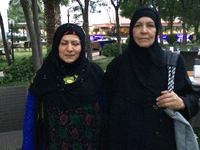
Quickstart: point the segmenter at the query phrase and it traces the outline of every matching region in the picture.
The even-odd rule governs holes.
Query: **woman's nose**
[[[147,31],[147,27],[144,25],[143,24],[141,31],[142,33],[146,33]]]
[[[73,49],[73,47],[71,43],[69,43],[67,47],[67,51],[72,51]]]

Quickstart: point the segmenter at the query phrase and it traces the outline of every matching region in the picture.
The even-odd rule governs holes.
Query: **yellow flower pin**
[[[75,82],[78,77],[78,75],[73,75],[75,76],[67,76],[63,79],[65,83],[66,84],[70,84],[74,82]]]

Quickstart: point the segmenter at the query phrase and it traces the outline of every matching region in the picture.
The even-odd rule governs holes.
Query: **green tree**
[[[35,1],[35,0],[31,2],[32,1],[28,1],[30,5],[29,6],[30,16],[34,23],[34,27],[35,31],[37,37],[36,37],[38,45],[39,58],[41,65],[43,60],[42,51],[41,39],[41,35],[40,31],[41,27],[44,27],[44,23],[40,20],[43,20],[43,11],[41,5],[42,5],[40,1],[40,0]],[[24,29],[27,30],[27,23],[23,24],[25,21],[25,19],[23,11],[20,0],[10,0],[9,5],[8,14],[9,18],[14,19],[16,23],[14,27],[15,27],[15,32],[19,32],[17,31],[20,27],[20,29]],[[26,33],[28,33],[27,36],[29,36],[29,31]],[[31,37],[26,38],[29,40],[30,38]],[[16,11],[18,12],[17,14],[16,16]],[[38,18],[39,16],[39,20]]]
[[[21,24],[25,22],[23,11],[21,5],[18,6],[20,7],[15,7],[12,5],[10,5],[7,11],[8,16],[8,20],[11,19],[13,19],[15,21],[15,25],[13,27],[13,31],[16,33],[18,33],[18,29],[25,29],[26,27],[26,25],[25,24]],[[9,27],[10,29],[10,24]]]
[[[69,0],[55,0],[55,12],[56,26],[57,27],[61,25],[61,18],[60,14],[61,14],[60,8],[60,4],[62,6],[68,6],[69,2]]]
[[[200,1],[198,0],[194,0],[194,1],[192,5],[192,9],[189,11],[191,12],[189,17],[188,15],[188,23],[187,21],[188,25],[189,25],[189,24],[194,27],[194,34],[196,35],[198,34],[198,30],[200,22],[200,16],[199,18],[200,10]]]
[[[26,30],[27,27],[25,23],[25,19],[23,11],[20,0],[10,0],[9,3],[9,7],[7,11],[8,17],[8,19],[13,19],[15,21],[15,25],[13,27],[13,31],[16,33],[18,33],[18,29],[21,29]],[[38,14],[39,20],[38,18],[40,28],[43,29],[45,29],[44,23],[43,19],[44,21],[43,12],[42,5],[40,1],[41,0],[37,0]],[[31,5],[30,8],[31,10]],[[9,27],[10,29],[10,24]],[[32,15],[32,12],[31,13]]]
[[[47,35],[47,48],[51,46],[53,41],[53,36],[55,32],[56,28],[55,9],[54,11],[55,7],[55,0],[43,0],[44,10],[44,19]]]
[[[185,45],[187,42],[187,31],[186,33],[187,27],[187,21],[189,20],[188,16],[191,16],[191,9],[193,9],[193,6],[192,8],[194,1],[195,0],[189,0],[191,1],[185,0],[179,0],[181,8],[180,6],[180,8],[181,12],[180,10],[180,19],[181,19],[183,23],[182,22],[183,32],[183,43],[181,44]]]
[[[40,68],[42,64],[41,62],[42,62],[40,55],[41,52],[39,51],[42,51],[39,46],[40,43],[41,45],[41,40],[38,41],[37,38],[40,38],[39,34],[36,29],[35,31],[35,29],[39,26],[35,24],[38,22],[36,22],[33,26],[31,14],[29,8],[30,8],[29,3],[29,1],[27,0],[20,0],[21,2],[21,3],[23,10],[27,26],[29,31],[31,42],[33,61],[34,72],[35,72]],[[37,14],[34,14],[35,19],[37,19]],[[35,5],[32,6],[35,7]],[[35,12],[34,10],[33,13]]]
[[[163,37],[162,39],[163,35],[162,30],[162,25],[161,20],[163,12],[162,9],[163,11],[163,0],[154,0],[156,1],[152,0],[152,5],[155,11],[157,11],[158,15],[160,19],[159,21],[160,25],[158,33],[159,33],[160,41],[160,45],[163,46],[164,46],[163,41]]]
[[[64,5],[67,6],[69,2],[69,0],[43,0],[44,10],[44,18],[47,34],[47,47],[50,47],[52,45],[53,39],[54,34],[57,27],[61,24],[60,9],[60,5]]]
[[[150,6],[152,2],[149,0],[123,0],[121,3],[120,7],[121,13],[120,11],[120,15],[125,17],[131,19],[131,18],[133,14],[139,7],[144,6]]]
[[[41,40],[41,35],[38,18],[38,10],[37,1],[33,0],[31,0],[32,2],[32,6],[33,18],[35,33],[36,34],[37,46],[39,55],[40,65],[42,65],[43,61],[42,45]]]
[[[169,22],[170,32],[172,35],[173,31],[173,23],[175,19],[176,17],[177,19],[178,13],[178,9],[176,8],[180,7],[179,5],[180,3],[176,0],[169,0],[165,1],[167,0],[162,0],[162,19],[168,22]]]

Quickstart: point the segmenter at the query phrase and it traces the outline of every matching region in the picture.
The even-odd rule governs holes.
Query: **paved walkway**
[[[21,150],[22,142],[22,132],[21,130],[19,131],[12,131],[8,132],[0,133],[0,150]]]

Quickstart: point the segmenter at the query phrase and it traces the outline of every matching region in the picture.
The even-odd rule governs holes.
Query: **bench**
[[[195,64],[195,59],[196,59],[198,55],[197,56],[198,51],[180,51],[180,53],[183,57],[185,61],[186,65],[186,70],[189,71],[193,71],[193,67]]]
[[[2,61],[3,57],[5,57],[5,53],[4,48],[1,44],[0,47],[0,58]],[[8,48],[9,54],[11,54],[11,44],[9,42],[7,46],[9,47]]]
[[[31,42],[27,41],[25,42],[24,43],[24,48],[25,52],[27,48],[29,51],[31,47]]]
[[[25,86],[18,86],[14,87],[0,87],[1,94],[0,95],[0,101],[1,105],[0,106],[0,121],[1,119],[0,128],[0,133],[4,132],[8,132],[13,131],[22,130],[23,124],[24,115],[25,111],[26,99],[28,91],[28,88]]]

